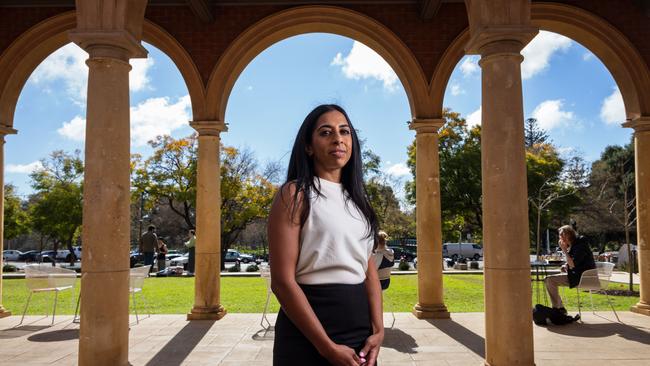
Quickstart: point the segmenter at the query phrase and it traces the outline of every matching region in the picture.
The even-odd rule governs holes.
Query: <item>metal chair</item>
[[[266,279],[267,296],[265,305],[260,324],[266,332],[273,329],[273,325],[270,322],[267,317],[267,313],[270,302],[271,297],[273,293],[271,286],[271,273],[269,265],[260,265],[260,277]]]
[[[55,316],[58,297],[58,292],[70,289],[74,289],[77,278],[77,273],[72,270],[55,267],[49,264],[32,264],[24,267],[26,283],[30,293],[21,318],[19,325],[23,323],[24,318],[33,294],[36,292],[42,292],[53,291],[55,295],[54,294],[52,321],[53,326]],[[74,300],[74,291],[71,292]]]
[[[580,290],[588,290],[590,295],[592,311],[595,315],[592,292],[595,291],[606,290],[609,284],[612,273],[614,267],[614,263],[602,262],[596,262],[596,268],[584,271],[582,274],[579,284],[576,288],[578,296],[578,306],[580,316],[581,314],[581,309]],[[616,317],[618,322],[621,322],[615,310],[607,293],[605,292],[606,297],[608,302]]]
[[[149,308],[142,291],[144,283],[145,278],[149,277],[149,273],[151,265],[146,265],[148,266],[137,267],[130,269],[129,284],[129,292],[131,296],[133,302],[133,306],[136,317],[136,324],[139,324],[139,318],[137,310],[136,293],[140,293],[140,295],[144,303],[145,308]],[[151,316],[150,308],[149,310],[149,316]]]

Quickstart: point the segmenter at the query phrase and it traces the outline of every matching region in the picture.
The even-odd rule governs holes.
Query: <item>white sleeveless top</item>
[[[346,201],[347,194],[341,184],[328,181],[315,177],[315,186],[320,188],[321,197],[315,192],[311,192],[311,209],[300,235],[300,251],[296,271],[296,281],[300,284],[359,284],[365,280],[368,261],[372,253],[374,241],[372,236],[367,237],[368,229],[365,218],[351,199]]]

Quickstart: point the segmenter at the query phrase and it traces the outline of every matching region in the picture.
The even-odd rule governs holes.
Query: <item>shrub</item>
[[[399,270],[404,271],[410,270],[410,266],[408,262],[405,260],[401,260],[398,267]]]
[[[4,264],[2,270],[2,272],[8,272],[6,273],[13,272],[17,272],[17,267],[13,265],[9,264]]]
[[[240,264],[238,263],[237,263],[231,267],[227,269],[227,272],[240,272],[241,270]]]
[[[255,272],[259,271],[259,269],[258,265],[254,264],[250,264],[246,269],[246,272]]]

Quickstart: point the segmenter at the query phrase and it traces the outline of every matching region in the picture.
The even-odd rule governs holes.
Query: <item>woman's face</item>
[[[351,129],[344,115],[337,111],[331,111],[321,115],[312,134],[312,145],[307,147],[307,152],[314,160],[314,165],[317,172],[340,170],[346,165],[350,158],[352,153],[352,138]]]

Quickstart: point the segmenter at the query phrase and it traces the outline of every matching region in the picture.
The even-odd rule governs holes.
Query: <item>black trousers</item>
[[[351,347],[358,353],[363,348],[365,341],[372,333],[369,306],[365,283],[352,285],[342,284],[308,285],[300,285],[317,317],[329,337],[336,343]],[[273,366],[313,365],[318,366],[330,365],[325,358],[320,355],[316,349],[291,321],[284,312],[280,309],[275,326],[273,361]]]

